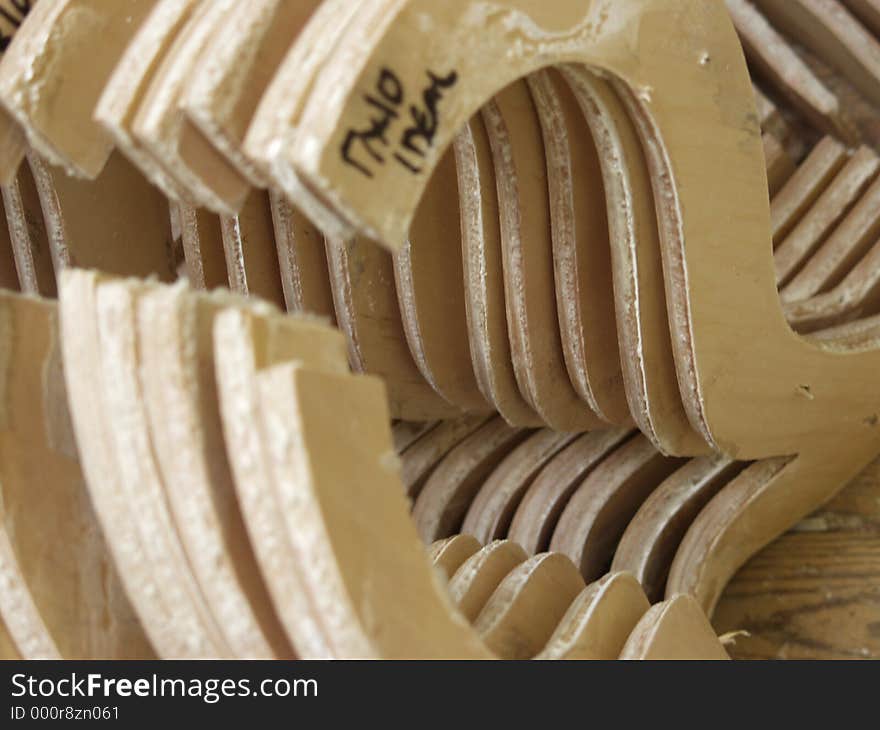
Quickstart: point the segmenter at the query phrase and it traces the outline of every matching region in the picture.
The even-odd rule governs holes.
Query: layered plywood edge
[[[880,451],[870,374],[876,370],[878,157],[837,87],[819,73],[816,58],[872,104],[877,85],[869,3],[830,13],[823,3],[712,2],[642,0],[614,5],[566,2],[545,10],[517,0],[485,17],[467,0],[438,5],[421,0],[250,4],[133,0],[126,16],[98,0],[36,5],[0,65],[0,101],[10,112],[9,172],[0,143],[8,239],[0,240],[0,284],[34,295],[60,295],[60,344],[54,303],[7,295],[10,320],[35,323],[10,350],[7,385],[35,394],[36,376],[15,359],[19,349],[39,361],[45,331],[53,342],[55,379],[33,398],[56,402],[44,427],[56,435],[19,460],[41,463],[62,439],[74,469],[83,464],[81,521],[93,535],[79,553],[46,558],[72,581],[88,582],[97,567],[118,577],[109,607],[87,605],[66,625],[43,575],[34,577],[35,537],[7,528],[0,607],[14,655],[216,657],[726,658],[708,618],[729,578],[749,556],[830,497]],[[99,35],[108,41],[86,64],[76,48]],[[643,29],[636,54],[618,29],[636,21]],[[48,54],[80,64],[62,84]],[[695,29],[676,49],[664,41],[670,26]],[[61,102],[70,107],[76,133],[49,112]],[[116,613],[110,625],[84,627],[97,609]],[[29,66],[46,82],[42,93],[28,95]],[[759,85],[751,84],[734,25]],[[523,34],[513,51],[505,27]],[[728,89],[723,110],[711,89]]]

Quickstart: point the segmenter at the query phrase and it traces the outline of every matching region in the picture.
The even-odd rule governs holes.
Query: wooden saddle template
[[[513,3],[480,24],[480,53],[460,53],[474,27],[467,22],[473,5],[465,0],[430,8],[425,2],[401,0],[379,26],[351,30],[350,53],[339,55],[314,84],[318,88],[332,80],[338,93],[306,105],[296,139],[282,151],[299,176],[336,213],[335,230],[343,236],[354,227],[392,246],[401,246],[431,170],[456,133],[482,104],[507,84],[545,66],[565,63],[592,65],[612,77],[638,130],[655,190],[677,377],[688,421],[708,444],[742,460],[798,454],[750,496],[749,507],[722,529],[713,549],[703,556],[704,576],[714,573],[711,587],[700,597],[705,605],[744,558],[781,531],[779,521],[747,518],[775,499],[791,506],[784,518],[789,525],[829,496],[829,483],[843,484],[877,453],[880,437],[872,425],[877,405],[865,401],[878,354],[867,350],[844,355],[799,337],[788,327],[779,304],[768,242],[771,230],[762,145],[752,89],[735,34],[722,3],[664,2],[663,13],[651,14],[651,0],[617,6],[610,17],[604,4],[565,3],[543,11]],[[364,119],[363,94],[373,88],[383,69],[393,69],[403,89],[433,89],[432,77],[462,79],[439,100],[432,94],[434,123],[427,136],[419,128],[421,174],[394,163],[370,165],[368,177],[344,152],[346,139],[358,140]],[[686,13],[693,43],[667,44],[668,28]],[[795,483],[807,468],[807,451],[821,462],[811,488]],[[639,53],[626,53],[632,38],[619,29],[639,22]],[[738,174],[719,178],[703,164],[709,158]],[[712,89],[723,85],[736,108],[718,105]],[[450,43],[441,48],[424,37],[441,29]],[[513,52],[504,28],[515,27],[522,41]],[[393,130],[404,139],[408,130],[405,118]],[[718,230],[718,219],[737,220],[737,225]],[[430,28],[416,21],[424,12],[434,21]],[[503,65],[495,74],[485,74],[485,68]],[[682,124],[681,109],[688,108],[688,123]],[[706,129],[695,139],[695,124]],[[309,198],[299,201],[309,213]],[[541,44],[533,42],[542,27]]]

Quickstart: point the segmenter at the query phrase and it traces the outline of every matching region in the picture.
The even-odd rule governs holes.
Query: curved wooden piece
[[[771,200],[771,222],[774,245],[778,245],[812,207],[831,182],[837,175],[847,159],[847,152],[843,145],[831,136],[826,136],[814,147],[785,185]]]
[[[577,569],[569,559],[557,553],[548,553],[532,557],[512,570],[498,586],[476,619],[474,627],[488,648],[502,659],[530,659],[537,655],[546,644],[560,620],[585,585]]]
[[[110,421],[105,402],[104,380],[99,331],[95,308],[99,275],[89,271],[70,269],[62,273],[59,285],[61,313],[61,341],[65,367],[65,378],[75,432],[90,496],[113,558],[128,595],[158,655],[170,657],[194,657],[219,656],[222,650],[217,642],[217,631],[205,632],[202,621],[206,611],[193,612],[192,593],[179,595],[185,588],[180,584],[166,585],[159,583],[159,571],[152,566],[156,543],[146,540],[139,511],[149,499],[149,492],[136,481],[127,481],[122,478],[114,436],[118,424]],[[168,602],[169,593],[177,602]]]
[[[817,330],[875,313],[880,305],[880,241],[875,241],[870,250],[836,287],[829,291],[802,301],[789,302],[785,307],[786,316],[793,328],[802,333],[811,333]]]
[[[471,503],[465,516],[461,531],[474,536],[483,544],[506,537],[514,514],[523,496],[541,470],[577,436],[573,434],[559,433],[542,428],[510,452],[486,480]]]
[[[234,656],[249,658],[290,658],[293,654],[272,606],[240,514],[222,434],[213,356],[213,326],[216,313],[227,298],[221,295],[210,299],[193,295],[190,289],[180,285],[150,293],[137,303],[138,341],[142,392],[149,420],[150,436],[168,504],[189,563],[218,622],[223,628]]]
[[[623,572],[613,572],[586,587],[572,603],[537,659],[576,660],[614,660],[619,657],[628,638],[639,621],[650,608],[650,604],[638,581],[630,574]]]
[[[206,47],[201,61],[196,64],[180,102],[190,118],[210,141],[253,186],[265,187],[264,177],[242,151],[242,142],[260,101],[289,48],[294,43],[305,24],[320,5],[322,0],[309,0],[294,2],[279,0],[251,0],[233,8]]]
[[[430,553],[434,567],[440,570],[446,580],[452,577],[461,565],[482,548],[482,544],[475,538],[469,535],[457,535],[445,539],[435,544]]]
[[[309,598],[301,576],[300,560],[295,552],[273,483],[268,450],[268,435],[260,418],[260,399],[257,383],[257,374],[279,363],[296,360],[315,372],[346,373],[345,344],[341,334],[312,321],[283,316],[276,310],[265,305],[231,301],[216,317],[214,327],[213,356],[224,436],[239,505],[262,576],[289,639],[300,656],[331,656],[332,637],[324,630]]]
[[[469,623],[473,623],[503,579],[528,558],[525,553],[515,542],[498,540],[487,545],[464,562],[451,578],[448,585],[449,595],[459,611]]]
[[[109,448],[115,461],[123,499],[127,500],[144,547],[143,559],[147,560],[160,589],[160,599],[173,610],[170,630],[177,632],[181,641],[191,632],[204,638],[211,648],[205,656],[235,656],[240,647],[232,645],[230,633],[232,627],[219,620],[198,576],[191,566],[167,498],[154,446],[150,437],[149,421],[139,376],[141,365],[137,340],[137,309],[139,301],[154,288],[146,284],[112,280],[98,283],[94,291],[94,315],[98,338],[94,346],[98,351],[100,367],[91,377],[98,380],[98,395],[110,433]],[[92,448],[87,440],[83,448]]]
[[[147,659],[154,655],[127,598],[95,517],[78,460],[78,455],[68,411],[60,349],[57,305],[48,301],[0,293],[0,316],[3,406],[0,424],[0,611],[23,658],[111,659]]]
[[[279,193],[270,190],[269,197],[282,285],[287,311],[311,314],[327,318],[330,322],[336,324],[327,258],[323,235],[314,224]]]
[[[615,552],[611,572],[626,571],[634,575],[652,602],[662,599],[669,568],[687,530],[703,507],[740,471],[746,467],[746,463],[732,461],[722,456],[716,455],[696,458],[684,465],[660,484],[647,498],[627,525]]]
[[[12,231],[8,225],[4,225],[4,221],[0,218],[0,289],[16,292],[25,290],[26,284],[22,273],[26,275],[27,271],[22,272],[19,264],[20,259],[13,244]]]
[[[637,426],[664,453],[694,455],[708,449],[689,422],[683,406],[673,358],[660,247],[661,237],[647,162],[635,127],[622,100],[609,83],[595,77],[585,70],[568,68],[565,75],[577,97],[597,145],[605,179],[614,281],[614,299],[623,370],[623,379],[630,411]]]
[[[815,125],[824,132],[851,142],[855,140],[855,132],[845,119],[840,100],[822,82],[788,42],[769,22],[750,0],[726,0],[726,5],[734,21],[748,59],[762,77],[777,90]]]
[[[395,452],[399,455],[403,454],[421,438],[439,425],[439,422],[418,422],[396,421],[392,427],[392,434]]]
[[[787,302],[802,301],[833,288],[843,280],[853,267],[868,251],[880,235],[880,178],[869,187],[805,265],[779,293],[784,306]]]
[[[261,99],[244,140],[243,151],[247,157],[277,189],[282,190],[291,200],[310,199],[309,217],[326,231],[326,222],[333,217],[318,198],[301,183],[297,174],[279,163],[279,141],[288,139],[296,135],[301,109],[313,87],[315,77],[326,62],[337,55],[336,45],[357,14],[366,12],[378,3],[374,0],[352,3],[347,0],[323,0],[304,27],[277,70]],[[365,17],[362,22],[375,26],[376,17]]]
[[[7,186],[14,183],[17,172],[24,157],[27,147],[25,135],[11,114],[3,108],[0,112],[0,186]],[[7,0],[2,6],[4,11],[0,20],[0,31],[5,39],[5,47],[2,52],[9,47],[25,17],[30,11],[32,5],[30,1],[23,3],[17,0]]]
[[[520,393],[514,371],[506,312],[499,208],[494,165],[488,136],[481,114],[476,114],[456,136],[454,146],[457,167],[462,237],[462,257],[465,281],[465,300],[470,349],[476,380],[483,395],[507,422],[514,426],[529,427],[542,425],[541,420]]]
[[[105,130],[119,150],[155,185],[170,198],[191,200],[184,184],[177,176],[174,170],[168,167],[137,139],[133,129],[134,121],[148,91],[161,69],[165,57],[170,51],[186,26],[198,4],[198,0],[159,0],[128,45],[105,86],[94,110],[93,117]]]
[[[540,116],[547,159],[557,308],[567,371],[578,394],[602,418],[609,423],[624,425],[631,420],[623,384],[613,302],[611,251],[603,174],[596,145],[584,128],[584,118],[573,92],[558,72],[550,70],[531,75],[528,82],[535,103],[543,112]]]
[[[279,306],[284,306],[284,295],[274,233],[272,214],[268,194],[262,190],[253,190],[242,205],[239,213],[232,217],[220,216],[220,225],[226,261],[226,266],[231,290],[242,295],[259,297]]]
[[[876,34],[880,34],[880,3],[876,0],[843,0],[843,4],[871,30]]]
[[[644,436],[638,435],[622,446],[595,468],[572,495],[560,517],[551,541],[551,550],[564,553],[574,561],[587,581],[597,580],[610,564],[620,538],[630,521],[646,498],[677,468],[682,465],[682,461],[661,455]]]
[[[754,0],[774,24],[794,37],[826,63],[834,67],[851,83],[875,105],[880,104],[880,43],[839,2],[824,0]]]
[[[795,171],[795,164],[791,157],[781,143],[771,134],[765,133],[762,138],[763,143],[769,192],[772,198],[784,185]]]
[[[199,4],[190,15],[165,54],[152,80],[132,123],[132,131],[135,137],[184,187],[188,199],[223,215],[234,215],[241,207],[250,191],[250,185],[187,117],[178,104],[193,65],[205,51],[209,39],[229,13],[234,4],[233,0],[217,0]]]
[[[693,595],[707,614],[711,615],[725,585],[744,562],[786,529],[816,510],[860,472],[877,455],[877,441],[854,440],[845,434],[835,439],[826,438],[823,447],[788,458],[766,459],[753,464],[720,491],[700,513],[688,530],[673,560],[666,589],[667,597],[683,592]]]
[[[355,239],[348,241],[327,240],[327,253],[336,319],[349,344],[349,358],[355,371],[381,376],[387,385],[393,417],[409,420],[435,420],[453,417],[461,412],[441,398],[424,379],[419,371],[407,346],[395,289],[392,256],[373,242],[365,239]]]
[[[439,462],[456,446],[465,440],[474,432],[486,423],[488,417],[477,415],[442,421],[423,438],[406,451],[402,458],[401,477],[407,496],[414,500],[421,491],[425,482]]]
[[[196,208],[181,202],[178,206],[185,265],[190,285],[199,290],[211,290],[222,287],[228,289],[229,283],[221,223],[218,216],[203,208]]]
[[[36,185],[29,164],[19,165],[18,171],[9,184],[0,186],[16,268],[22,292],[52,298],[57,295],[57,287],[50,246]]]
[[[307,593],[332,645],[333,656],[351,658],[489,658],[477,635],[455,613],[429,562],[408,513],[408,504],[388,458],[392,448],[386,399],[381,382],[374,378],[311,372],[294,365],[275,368],[260,377],[262,411],[273,465],[274,485],[282,514],[291,526],[287,533],[299,558],[298,567]],[[400,592],[401,580],[406,581],[406,591]]]
[[[507,537],[523,546],[529,556],[547,550],[559,519],[572,494],[591,471],[631,435],[630,431],[623,429],[585,433],[558,454],[554,458],[535,479],[522,499],[514,516]]]
[[[394,274],[404,332],[415,362],[424,378],[439,395],[464,412],[487,412],[491,409],[478,389],[471,357],[465,307],[464,282],[460,251],[459,194],[454,154],[450,150],[439,164],[420,202],[410,233],[410,240],[394,257]]]
[[[22,24],[0,63],[0,95],[6,108],[22,126],[32,147],[43,157],[77,175],[89,178],[97,177],[107,162],[113,147],[111,138],[92,116],[99,97],[128,44],[155,5],[157,0],[133,0],[123,3],[112,0],[59,0],[36,4]]]
[[[600,427],[603,423],[578,396],[571,384],[566,370],[556,305],[549,197],[547,182],[547,166],[540,121],[540,110],[536,108],[526,82],[517,82],[507,87],[481,109],[492,151],[499,202],[507,314],[514,370],[521,393],[547,425],[555,430],[571,432]]]
[[[862,146],[851,158],[808,212],[775,250],[774,259],[776,274],[779,284],[785,287],[800,270],[825,237],[844,216],[849,209],[862,195],[880,169],[880,160],[872,150]]]
[[[619,658],[626,660],[729,660],[729,656],[697,603],[689,596],[681,595],[651,608],[638,623],[623,649]]]
[[[58,168],[50,167],[32,154],[28,158],[39,196],[51,247],[56,276],[67,267],[95,268],[111,274],[153,277],[170,282],[177,278],[167,199],[154,188],[117,152],[110,156],[100,175],[93,181],[86,181],[68,176]]]
[[[413,507],[413,517],[419,535],[427,544],[458,532],[470,504],[486,478],[510,452],[530,434],[527,430],[512,428],[501,419],[496,417],[490,420],[456,446],[443,460],[428,478]]]

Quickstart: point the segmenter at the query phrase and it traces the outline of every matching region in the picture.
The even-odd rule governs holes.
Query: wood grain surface
[[[739,635],[728,649],[735,659],[880,659],[880,463],[878,459],[821,511],[806,520],[758,554],[741,569],[727,588],[715,614],[714,624],[720,634],[745,630],[749,635]]]

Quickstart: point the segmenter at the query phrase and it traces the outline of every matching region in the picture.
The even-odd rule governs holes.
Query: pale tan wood
[[[26,152],[26,140],[24,134],[15,120],[5,108],[0,108],[0,186],[7,186],[13,184],[18,170]],[[0,20],[0,31],[3,35],[4,41],[4,51],[13,41],[18,29],[33,5],[30,1],[22,3],[18,0],[7,0],[2,6],[4,11],[3,16]]]
[[[875,104],[880,104],[880,44],[870,32],[837,0],[754,0],[772,22],[835,68],[863,94]]]
[[[460,532],[472,535],[484,544],[506,537],[513,517],[521,499],[536,477],[557,454],[576,438],[575,434],[558,433],[547,429],[541,429],[510,452],[485,481],[469,506]]]
[[[178,178],[174,169],[167,166],[139,141],[133,130],[134,121],[147,93],[160,70],[165,56],[170,52],[198,4],[198,0],[159,0],[129,43],[104,88],[94,110],[93,117],[107,132],[116,146],[150,181],[171,198],[181,200],[189,198],[185,184]]]
[[[91,505],[79,462],[67,406],[59,340],[57,304],[45,300],[2,293],[0,297],[0,319],[2,323],[3,401],[0,431],[0,516],[0,582],[0,610],[23,658],[110,659],[147,659],[154,655],[123,589]]]
[[[585,586],[574,563],[559,553],[548,553],[532,557],[512,570],[501,582],[477,617],[474,627],[490,650],[502,659],[530,659],[537,655],[545,645],[568,608]]]
[[[460,534],[442,540],[439,544],[435,543],[436,549],[431,551],[432,562],[434,567],[440,571],[443,576],[447,580],[453,576],[460,566],[483,547],[477,539],[469,535]]]
[[[248,307],[231,303],[215,317],[213,356],[224,437],[240,508],[260,570],[288,638],[300,656],[329,656],[332,637],[326,634],[314,614],[300,575],[300,562],[294,552],[272,481],[268,450],[268,436],[259,417],[259,394],[256,381],[257,374],[274,365],[293,360],[303,363],[311,369],[342,374],[348,371],[342,335],[314,321],[282,316],[280,312],[262,303],[249,303]]]
[[[128,44],[155,4],[155,0],[58,0],[38,3],[28,15],[0,62],[0,98],[25,131],[32,147],[54,164],[63,166],[71,173],[90,178],[97,177],[107,162],[113,147],[112,140],[102,127],[93,121],[92,114],[105,85]]]
[[[527,558],[522,548],[514,542],[498,540],[487,545],[464,562],[451,578],[448,585],[449,595],[459,611],[467,621],[473,623],[503,579]]]
[[[50,167],[31,153],[28,158],[39,196],[50,243],[56,276],[64,269],[70,267],[96,268],[109,273],[123,275],[154,276],[164,281],[173,281],[177,274],[166,198],[153,187],[118,152],[110,156],[100,175],[93,182],[70,177],[58,168]]]
[[[438,426],[439,422],[418,422],[396,421],[392,427],[392,434],[395,451],[398,455],[402,455],[408,449],[429,432]]]
[[[0,186],[19,281],[23,292],[51,298],[57,296],[57,287],[50,246],[36,185],[29,164],[19,165],[18,171],[8,185]]]
[[[279,143],[295,136],[302,108],[312,88],[316,75],[326,62],[337,55],[337,42],[358,14],[370,11],[377,3],[372,0],[356,3],[345,0],[323,0],[291,47],[266,90],[254,115],[243,144],[243,152],[272,184],[293,200],[308,198],[310,203],[308,214],[324,231],[330,230],[326,225],[334,216],[300,181],[297,173],[285,165],[281,155],[284,145]],[[382,17],[375,14],[360,20],[373,28]]]
[[[289,49],[310,17],[321,4],[321,0],[301,0],[294,2],[279,0],[252,0],[233,7],[204,50],[203,57],[194,67],[180,102],[190,118],[210,141],[253,186],[265,187],[265,180],[256,167],[242,151],[242,143],[256,108]]]
[[[580,396],[603,420],[622,426],[631,420],[623,384],[614,310],[609,304],[613,299],[611,252],[603,175],[595,143],[584,127],[584,118],[572,91],[558,72],[549,70],[530,75],[528,82],[535,104],[544,111],[540,116],[547,159],[557,308],[566,366],[573,385]]]
[[[11,660],[18,660],[22,658],[18,649],[9,633],[5,624],[0,616],[0,660],[6,661]]]
[[[458,444],[442,461],[428,478],[418,496],[413,507],[413,516],[419,536],[427,543],[458,533],[470,503],[486,478],[506,456],[509,451],[529,436],[529,430],[513,428],[497,417],[491,419]]]
[[[776,274],[780,285],[785,286],[800,269],[832,227],[839,222],[848,210],[860,197],[878,173],[880,162],[874,152],[863,146],[855,153],[812,207],[776,249],[774,256]]]
[[[323,235],[314,224],[279,193],[270,190],[269,197],[282,286],[288,311],[312,314],[324,317],[335,324],[335,315],[325,245]]]
[[[461,443],[487,422],[488,416],[477,415],[442,421],[433,429],[403,454],[401,462],[401,478],[406,494],[413,499],[417,497],[428,478],[437,465],[454,447]]]
[[[566,76],[574,91],[597,144],[603,166],[611,235],[616,315],[625,389],[632,419],[662,452],[676,454],[695,454],[708,449],[688,420],[676,375],[664,287],[661,253],[661,232],[646,158],[622,94],[584,69],[566,68]]]
[[[832,289],[803,301],[788,302],[785,306],[786,318],[798,332],[809,333],[819,329],[876,313],[880,301],[880,242],[875,242],[868,252],[840,283]]]
[[[880,33],[880,2],[877,0],[843,0],[843,4],[857,17],[864,23],[867,28],[876,34]]]
[[[572,386],[566,370],[556,307],[547,170],[540,120],[540,109],[536,108],[526,82],[517,82],[507,87],[482,109],[496,170],[496,185],[498,190],[507,314],[514,370],[521,393],[548,427],[562,431],[580,431],[598,427],[602,422],[579,397]]]
[[[488,653],[475,633],[455,612],[431,566],[407,512],[407,502],[389,458],[392,448],[386,397],[380,381],[370,377],[310,372],[295,365],[272,369],[260,377],[262,414],[273,464],[274,488],[279,496],[280,512],[289,525],[288,535],[299,558],[298,564],[313,612],[332,641],[331,656],[352,658],[488,658]],[[406,592],[400,592],[401,579],[406,581]],[[336,417],[344,409],[346,419]]]
[[[391,255],[372,241],[360,238],[347,241],[327,240],[327,253],[336,319],[349,344],[349,359],[355,371],[382,376],[388,389],[392,416],[408,420],[433,420],[452,417],[461,412],[441,398],[430,386],[419,371],[407,346],[397,299]]]
[[[832,288],[841,282],[857,263],[868,252],[880,233],[880,180],[875,180],[802,268],[779,293],[783,304],[806,299]]]
[[[794,162],[783,147],[772,134],[766,133],[763,136],[763,142],[767,171],[769,192],[772,197],[779,191],[791,176],[795,169]]]
[[[845,120],[839,99],[822,82],[799,56],[784,37],[769,22],[750,0],[726,0],[727,7],[731,14],[749,60],[761,76],[810,120],[814,124],[827,133],[849,141],[853,141],[853,134]]]
[[[619,657],[627,640],[638,622],[650,608],[650,604],[638,581],[629,573],[613,572],[586,587],[573,602],[543,649],[535,659],[581,660],[614,660]]]
[[[206,44],[234,5],[233,0],[201,0],[178,33],[153,76],[132,124],[132,132],[137,140],[183,185],[189,200],[224,215],[233,216],[241,207],[250,191],[250,185],[187,117],[178,104],[193,65],[205,51]]]
[[[19,258],[16,254],[10,227],[0,219],[0,289],[15,291],[20,291],[26,288],[26,283],[19,270]]]
[[[631,439],[602,461],[576,489],[561,513],[550,544],[551,550],[566,554],[573,560],[587,581],[597,580],[610,564],[619,540],[627,525],[645,500],[667,477],[683,464],[683,460],[662,456],[642,434]]]
[[[772,134],[780,141],[785,141],[790,133],[788,125],[779,108],[761,89],[758,85],[753,85],[757,106],[759,123],[763,132]]]
[[[683,595],[653,606],[641,619],[630,636],[619,657],[626,660],[729,660],[729,655],[696,602],[688,596]]]
[[[293,653],[276,616],[247,535],[237,500],[221,428],[213,354],[213,326],[216,312],[230,300],[221,294],[210,297],[193,295],[183,284],[154,291],[137,302],[137,323],[141,389],[149,421],[150,440],[156,455],[164,493],[188,560],[211,609],[228,640],[233,656],[247,658],[290,658]]]
[[[191,285],[196,289],[207,290],[229,286],[229,275],[227,269],[221,222],[217,215],[203,208],[195,208],[185,203],[180,203],[178,207],[180,217],[181,233],[187,277]]]
[[[771,202],[771,219],[774,244],[779,244],[810,209],[839,172],[846,159],[846,148],[832,136],[825,136],[814,148]]]
[[[467,326],[462,259],[458,252],[461,248],[461,229],[459,221],[459,192],[454,154],[450,151],[444,156],[433,175],[414,219],[409,241],[394,257],[394,273],[403,329],[414,360],[422,375],[435,391],[451,404],[467,412],[489,412],[490,408],[478,388],[472,363]],[[453,255],[449,254],[448,246],[453,248]]]
[[[106,445],[114,455],[123,498],[128,501],[145,549],[143,559],[148,561],[165,603],[173,608],[171,627],[184,642],[189,632],[196,632],[208,640],[214,653],[206,656],[236,656],[240,647],[233,642],[237,638],[227,633],[233,629],[216,615],[201,583],[189,560],[166,495],[155,446],[152,442],[146,404],[139,376],[141,365],[137,333],[137,311],[140,301],[155,290],[155,286],[131,281],[108,280],[98,283],[94,291],[94,314],[98,338],[93,347],[97,348],[100,367],[92,376],[98,383],[98,394],[110,432],[110,441]]]
[[[746,466],[746,462],[737,462],[718,455],[699,457],[688,462],[667,478],[648,496],[628,523],[615,551],[611,568],[612,572],[627,571],[636,578],[652,602],[662,599],[668,572],[676,551],[688,529],[702,508]]]
[[[483,395],[509,424],[519,426],[539,426],[542,422],[520,392],[514,371],[506,312],[499,208],[494,165],[488,135],[481,115],[477,114],[457,134],[454,143],[459,192],[462,234],[462,257],[465,282],[465,300],[470,349],[476,380]]]
[[[683,592],[693,596],[710,616],[724,587],[738,567],[786,528],[817,509],[857,474],[876,454],[876,441],[853,438],[847,434],[834,439],[826,436],[822,446],[796,456],[764,459],[747,468],[710,501],[687,531],[672,563],[666,589],[667,597]],[[871,344],[875,347],[878,341],[874,331]]]
[[[125,384],[106,379],[104,366],[113,364],[103,358],[96,305],[100,276],[91,271],[68,269],[62,273],[59,285],[61,312],[61,340],[65,366],[65,378],[73,423],[90,497],[126,591],[157,654],[164,657],[216,657],[228,652],[219,638],[216,626],[210,632],[204,629],[207,612],[202,604],[193,604],[192,581],[180,585],[178,573],[168,585],[160,580],[171,577],[160,570],[169,564],[155,553],[167,543],[168,532],[148,536],[143,530],[157,513],[147,484],[141,484],[141,474],[134,475],[133,479],[124,479],[116,443],[120,422],[111,420],[104,385],[120,388]],[[124,332],[134,333],[132,324]]]
[[[551,539],[559,518],[571,495],[591,471],[631,435],[630,431],[622,429],[585,433],[557,455],[536,478],[523,497],[511,522],[508,537],[525,548],[527,554],[532,555],[549,549]]]
[[[243,204],[239,213],[234,216],[221,216],[220,221],[229,285],[232,291],[240,294],[257,296],[279,306],[284,305],[284,296],[274,235],[274,228],[268,194],[263,190],[252,190]]]

